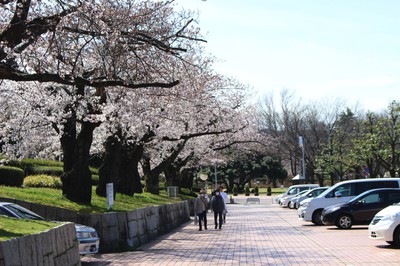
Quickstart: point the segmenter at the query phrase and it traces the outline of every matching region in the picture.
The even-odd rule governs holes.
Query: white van
[[[280,199],[285,196],[293,196],[303,191],[313,189],[319,187],[319,185],[317,184],[303,184],[299,185],[293,185],[288,188],[285,192],[275,197],[275,201],[279,204],[280,204]]]
[[[400,178],[372,178],[368,179],[361,179],[345,181],[338,183],[325,191],[317,197],[303,200],[298,210],[298,217],[306,221],[310,221],[317,225],[322,225],[321,215],[324,208],[331,205],[346,202],[352,198],[360,194],[365,191],[377,188],[400,188]]]

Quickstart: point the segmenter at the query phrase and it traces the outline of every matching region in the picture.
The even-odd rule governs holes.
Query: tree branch
[[[266,144],[259,141],[233,141],[233,142],[226,144],[226,145],[214,148],[211,150],[217,151],[229,148],[230,147],[237,144],[254,143],[259,144],[265,146],[269,147],[268,146],[267,144],[266,146]]]
[[[179,79],[171,82],[163,82],[141,83],[127,83],[126,81],[112,80],[103,80],[99,81],[91,80],[80,77],[73,77],[69,76],[61,77],[60,75],[56,74],[45,73],[41,74],[28,74],[17,70],[3,63],[0,63],[0,79],[6,79],[16,81],[30,81],[49,82],[53,82],[66,85],[71,85],[95,87],[113,87],[117,86],[129,88],[133,89],[142,88],[158,87],[163,88],[170,88],[175,86],[179,84]]]

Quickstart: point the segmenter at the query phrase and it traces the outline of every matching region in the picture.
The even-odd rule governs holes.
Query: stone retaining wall
[[[67,223],[41,233],[12,239],[7,241],[0,242],[0,265],[8,266],[9,265],[24,265],[28,266],[33,265],[81,265],[77,241],[76,240],[75,227],[73,223]]]
[[[83,214],[60,208],[48,206],[11,199],[0,198],[0,201],[14,202],[22,206],[35,212],[49,220],[68,221],[90,226],[96,229],[100,238],[100,252],[108,252],[117,251],[127,248],[136,248],[145,243],[156,238],[158,236],[168,232],[182,224],[190,220],[190,215],[193,203],[188,201],[158,206],[147,207],[131,211],[123,212],[113,212],[102,214],[92,214],[94,215]]]

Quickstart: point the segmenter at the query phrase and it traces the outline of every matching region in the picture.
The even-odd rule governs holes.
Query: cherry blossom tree
[[[130,195],[134,193],[140,192],[139,173],[138,169],[141,165],[146,185],[145,190],[152,193],[158,194],[159,175],[164,172],[168,184],[178,184],[179,172],[198,152],[200,146],[211,150],[210,145],[204,136],[210,136],[225,135],[225,138],[229,139],[227,134],[235,134],[246,127],[248,123],[239,112],[239,105],[244,105],[246,88],[237,84],[233,87],[226,86],[233,82],[212,73],[207,65],[213,60],[203,60],[201,67],[193,67],[182,76],[181,83],[172,89],[165,90],[159,89],[148,91],[129,91],[123,96],[113,97],[113,102],[118,105],[114,118],[118,116],[118,123],[109,124],[110,143],[103,166],[104,172],[100,172],[100,183],[96,191],[100,195],[105,195],[105,183],[114,183],[120,192]],[[140,114],[132,117],[131,113]],[[125,150],[129,150],[130,155],[126,154]],[[125,170],[125,164],[130,166]],[[195,143],[194,139],[201,139]],[[129,157],[122,158],[122,154]],[[125,175],[128,171],[130,175]]]
[[[246,115],[245,100],[243,86],[212,72],[212,58],[205,57],[199,44],[202,40],[198,29],[192,26],[192,13],[174,11],[173,1],[103,1],[8,1],[0,7],[1,16],[0,33],[0,78],[19,81],[18,85],[4,82],[0,91],[3,96],[12,96],[16,106],[26,106],[25,113],[16,109],[4,114],[8,129],[1,133],[6,141],[5,149],[21,157],[28,156],[36,151],[29,152],[29,142],[38,144],[38,150],[48,150],[50,146],[64,160],[63,193],[71,200],[88,203],[91,199],[91,178],[88,165],[90,151],[105,152],[103,165],[100,169],[100,182],[97,193],[104,196],[106,183],[113,182],[120,192],[130,195],[141,192],[140,177],[144,174],[147,192],[158,193],[159,176],[163,171],[172,185],[176,183],[180,169],[192,165],[206,155],[215,157],[214,149],[221,149],[254,139],[257,134]],[[55,148],[54,139],[60,139],[62,150]],[[14,129],[19,129],[20,134],[15,134]]]
[[[71,200],[87,203],[91,202],[91,177],[88,168],[88,157],[93,138],[93,131],[101,124],[102,108],[106,99],[106,88],[119,86],[132,89],[162,87],[168,88],[179,84],[178,75],[186,63],[180,54],[187,52],[197,52],[194,43],[201,40],[197,28],[192,27],[192,14],[186,12],[176,13],[172,1],[138,1],[130,0],[108,1],[26,1],[5,1],[0,6],[0,78],[18,81],[29,81],[50,82],[70,86],[67,90],[69,96],[84,102],[77,105],[86,107],[84,118],[75,109],[77,102],[73,101],[64,106],[64,124],[56,129],[60,130],[64,159],[63,193]]]

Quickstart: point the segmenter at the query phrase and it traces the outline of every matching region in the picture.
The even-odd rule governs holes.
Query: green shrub
[[[37,159],[28,158],[21,160],[10,160],[5,163],[9,166],[13,166],[22,169],[26,176],[36,176],[40,175],[61,177],[64,171],[63,166],[63,162],[41,159]],[[92,185],[97,186],[99,182],[99,170],[93,167],[88,167],[92,175]]]
[[[234,184],[233,189],[233,193],[235,196],[238,195],[238,188],[236,184]]]
[[[52,166],[56,166],[61,167],[63,166],[63,162],[62,161],[58,161],[43,159],[36,159],[30,158],[26,158],[22,160],[22,164],[25,165],[35,165]]]
[[[197,195],[198,194],[194,192],[187,188],[181,188],[180,190],[180,194],[186,195],[189,196],[196,197]]]
[[[41,174],[43,175],[34,175],[25,177],[23,184],[26,187],[37,187],[35,188],[42,187],[60,189],[62,188],[62,183],[59,177],[58,177],[47,175]]]
[[[271,196],[272,192],[271,188],[272,187],[268,186],[267,191],[267,196]]]
[[[26,174],[31,175],[42,175],[56,176],[60,177],[63,173],[63,167],[57,166],[50,166],[36,165]]]
[[[46,169],[42,170],[41,171],[41,167],[50,167],[47,170],[50,169],[54,169],[51,167],[54,167],[55,171],[59,172],[58,171],[63,168],[63,163],[58,161],[47,160],[43,159],[38,159],[26,158],[22,160],[11,160],[7,161],[6,165],[17,167],[23,169],[26,175],[42,174],[42,173],[46,174]]]
[[[245,195],[248,196],[250,195],[250,189],[248,185],[246,185],[245,188]]]
[[[257,196],[259,195],[259,188],[257,184],[254,189],[254,195]]]
[[[1,185],[14,186],[18,187],[22,186],[24,178],[24,171],[21,169],[17,167],[9,166],[0,166],[0,183]]]

